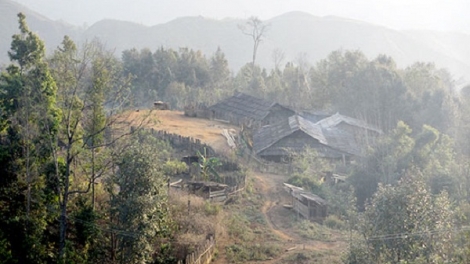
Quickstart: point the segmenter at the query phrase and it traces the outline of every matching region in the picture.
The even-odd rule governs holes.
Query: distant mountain
[[[59,21],[53,21],[13,1],[7,0],[0,0],[0,65],[8,63],[8,59],[7,52],[10,48],[12,38],[12,35],[19,32],[17,15],[20,11],[25,14],[30,29],[40,35],[42,39],[46,40],[46,48],[49,50],[54,50],[61,42],[65,34],[68,35],[75,39],[79,38],[81,34],[79,30],[75,27]]]
[[[269,29],[258,53],[258,63],[264,67],[271,68],[273,64],[272,56],[274,49],[284,52],[286,61],[294,61],[301,57],[308,60],[312,64],[326,57],[330,52],[340,49],[361,50],[371,59],[380,54],[392,56],[400,67],[405,67],[417,61],[433,61],[439,67],[446,67],[458,79],[465,77],[467,82],[470,81],[470,35],[450,32],[418,31],[399,31],[359,21],[332,16],[318,17],[302,12],[290,12],[263,22],[269,25]],[[52,21],[9,0],[0,0],[0,37],[0,50],[1,54],[6,54],[11,40],[10,36],[16,32],[17,24],[16,14],[20,11],[25,13],[29,24],[47,43],[50,51],[58,45],[65,34],[69,35],[79,43],[87,39],[99,38],[119,56],[123,50],[133,48],[148,48],[153,51],[160,47],[177,49],[183,47],[202,51],[209,57],[220,47],[225,54],[232,69],[236,70],[251,60],[252,40],[240,31],[237,26],[245,21],[233,19],[217,20],[200,17],[185,17],[176,19],[167,23],[149,27],[134,23],[114,20],[104,20],[96,23],[83,32],[62,22]],[[1,55],[0,62],[5,62],[6,56]]]

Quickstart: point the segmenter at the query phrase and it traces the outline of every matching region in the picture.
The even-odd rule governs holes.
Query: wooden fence
[[[209,264],[212,260],[213,255],[215,250],[216,241],[214,237],[212,235],[210,238],[206,240],[204,244],[198,247],[197,247],[195,251],[187,255],[184,260],[180,260],[176,263],[181,264]]]
[[[169,133],[165,131],[162,131],[151,129],[151,134],[158,138],[169,142],[173,148],[181,150],[181,149],[196,153],[198,151],[203,154],[205,148],[207,156],[215,156],[216,152],[208,145],[203,143],[198,139],[190,137],[185,137],[177,134]]]

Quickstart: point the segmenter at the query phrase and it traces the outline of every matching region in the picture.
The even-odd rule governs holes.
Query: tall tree
[[[108,181],[108,190],[110,197],[111,214],[113,221],[112,230],[121,231],[116,233],[117,237],[117,251],[112,254],[118,263],[151,263],[159,244],[160,239],[171,234],[172,228],[171,220],[169,216],[167,197],[168,193],[166,188],[167,178],[165,174],[165,162],[169,157],[169,146],[163,142],[159,142],[149,134],[141,132],[133,135],[129,142],[124,149],[118,148],[115,159],[118,170]]]
[[[59,254],[61,260],[66,261],[66,248],[68,207],[72,196],[76,194],[83,194],[92,191],[92,209],[94,204],[97,179],[109,171],[110,159],[106,160],[97,156],[103,146],[114,143],[114,139],[105,140],[105,130],[119,127],[118,119],[123,122],[129,121],[126,116],[117,116],[128,99],[127,87],[128,79],[122,75],[122,69],[114,57],[98,42],[86,43],[79,51],[71,38],[65,36],[61,46],[54,54],[50,60],[53,75],[58,85],[58,104],[62,112],[62,121],[58,140],[62,146],[61,150],[55,152],[57,187],[60,197],[59,201],[60,207],[60,233]]]
[[[252,61],[251,64],[253,68],[255,67],[256,57],[257,57],[257,53],[259,46],[264,39],[267,32],[269,28],[270,27],[262,22],[258,17],[253,16],[249,18],[248,19],[245,24],[243,24],[239,25],[239,29],[243,32],[242,33],[250,37],[253,41]]]
[[[44,234],[47,224],[53,220],[48,217],[44,197],[47,165],[52,161],[54,146],[60,119],[59,115],[60,111],[55,107],[56,85],[51,75],[44,59],[45,53],[44,43],[28,28],[25,16],[18,13],[20,34],[14,34],[11,49],[8,53],[12,63],[0,77],[0,103],[3,110],[2,123],[6,130],[1,131],[2,141],[2,177],[6,177],[2,184],[2,195],[4,215],[2,225],[6,230],[13,257],[22,263],[41,263],[53,252],[46,252],[50,246],[50,241],[45,241]],[[12,197],[16,203],[10,203]]]

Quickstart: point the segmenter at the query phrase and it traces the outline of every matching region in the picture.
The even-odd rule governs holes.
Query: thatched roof
[[[325,129],[330,128],[336,127],[338,125],[343,122],[352,126],[365,129],[376,132],[376,133],[381,134],[383,133],[380,129],[373,126],[361,120],[346,116],[345,116],[338,113],[335,114],[330,116],[322,119],[315,123]]]
[[[287,109],[289,109],[275,102],[268,101],[255,97],[242,93],[236,93],[235,95],[228,98],[214,105],[209,107],[209,109],[217,113],[223,113],[241,118],[247,118],[259,121],[263,120],[269,113],[273,106],[278,106]]]
[[[321,156],[329,157],[332,158],[341,157],[342,153],[352,155],[360,155],[361,152],[352,134],[346,131],[334,128],[323,129],[320,125],[315,124],[300,116],[294,115],[285,120],[275,124],[262,127],[253,137],[254,149],[257,155],[268,149],[282,139],[290,136],[299,131],[304,133],[318,142],[320,147],[317,150]],[[306,146],[305,142],[292,146],[294,151],[302,151]]]

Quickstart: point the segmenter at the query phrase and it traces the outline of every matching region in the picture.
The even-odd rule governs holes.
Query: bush
[[[335,215],[328,215],[330,216],[326,217],[323,223],[323,224],[332,229],[343,230],[347,227],[346,226],[343,220],[342,220]]]
[[[260,244],[256,243],[254,244],[233,244],[226,247],[227,258],[229,261],[239,263],[237,262],[257,261],[261,261],[271,259],[277,257],[281,253],[282,249],[278,245]]]
[[[210,215],[218,215],[221,210],[221,206],[218,204],[214,204],[208,201],[205,201],[204,208],[205,214],[209,216]]]

